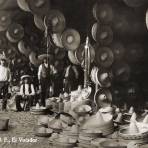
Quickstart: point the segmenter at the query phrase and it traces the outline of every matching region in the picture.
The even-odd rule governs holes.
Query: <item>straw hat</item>
[[[79,47],[80,43],[80,35],[78,31],[74,29],[67,29],[62,33],[62,37],[61,38],[63,46],[68,50],[75,50]]]
[[[23,75],[22,77],[21,75],[21,80],[24,80],[26,78],[30,79],[32,77],[29,75]]]
[[[15,43],[22,39],[24,36],[24,29],[21,25],[16,23],[12,23],[9,27],[6,33],[6,36],[10,42]]]
[[[42,31],[46,30],[45,29],[44,22],[42,17],[35,14],[34,15],[34,23],[36,27]],[[18,1],[19,1],[20,0],[18,0]]]
[[[11,23],[12,19],[11,18],[10,12],[4,11],[1,10],[0,13],[0,31],[5,31]]]
[[[55,33],[60,33],[64,30],[66,25],[65,21],[65,17],[64,17],[63,13],[58,10],[54,9],[52,9],[52,11],[51,9],[45,17],[44,19],[44,23],[47,27],[48,26],[52,25],[52,31]]]
[[[100,47],[96,52],[95,61],[97,64],[98,65],[99,65],[106,68],[111,66],[114,61],[114,57],[113,53],[110,48],[106,47]]]
[[[25,11],[30,12],[29,6],[28,5],[27,0],[17,0],[17,3],[19,7],[20,8]]]
[[[50,8],[50,1],[48,0],[34,0],[36,1],[32,0],[27,0],[27,1],[29,8],[33,13],[33,14],[37,14],[38,15],[43,16],[47,14]]]

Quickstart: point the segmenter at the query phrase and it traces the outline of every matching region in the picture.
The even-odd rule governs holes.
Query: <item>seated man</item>
[[[34,86],[31,82],[30,78],[31,79],[32,78],[28,75],[25,75],[21,77],[22,85],[21,83],[20,89],[20,93],[19,91],[18,96],[17,94],[15,98],[16,102],[16,107],[17,111],[28,110],[29,110],[30,106],[34,105],[33,104],[33,100],[35,95],[35,91]],[[20,101],[24,101],[24,105],[22,109],[20,102],[21,103],[22,102]]]

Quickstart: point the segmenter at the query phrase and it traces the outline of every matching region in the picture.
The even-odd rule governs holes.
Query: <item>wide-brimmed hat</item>
[[[63,14],[63,13],[58,10],[54,9],[53,9],[48,12],[48,13],[45,17],[44,21],[44,25],[48,27],[49,26],[51,25],[53,33],[54,32],[55,33],[59,33],[63,32],[63,31],[65,28],[66,27],[65,18]]]
[[[61,38],[63,46],[68,50],[75,50],[79,47],[80,43],[80,39],[81,41],[80,36],[80,35],[78,31],[74,29],[67,29],[62,33],[62,37]]]
[[[21,75],[21,80],[24,80],[26,78],[30,79],[32,77],[29,75],[23,75],[22,77]]]
[[[27,0],[17,0],[17,3],[20,9],[22,9],[24,11],[30,12],[29,6],[28,5]]]
[[[95,60],[97,65],[100,66],[105,67],[106,68],[111,66],[114,60],[114,56],[113,53],[110,48],[106,47],[101,47],[97,50],[96,51],[96,55]]]
[[[27,0],[28,5],[30,10],[31,10],[33,14],[37,14],[38,15],[43,16],[47,14],[50,8],[50,1],[48,0]]]
[[[7,33],[6,31],[6,36],[9,41],[13,43],[15,43],[22,39],[24,36],[24,29],[22,25],[16,23],[12,23],[8,28]]]

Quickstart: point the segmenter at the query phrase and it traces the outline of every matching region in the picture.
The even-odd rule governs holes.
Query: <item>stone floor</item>
[[[44,138],[36,137],[34,134],[35,124],[36,126],[38,116],[32,115],[31,113],[27,112],[14,112],[10,111],[12,112],[0,112],[0,118],[5,117],[11,118],[10,119],[9,126],[9,130],[7,131],[0,131],[0,148],[50,148],[49,142],[48,138]],[[26,141],[22,141],[26,138],[27,138]],[[28,138],[30,141],[31,142],[27,142]]]

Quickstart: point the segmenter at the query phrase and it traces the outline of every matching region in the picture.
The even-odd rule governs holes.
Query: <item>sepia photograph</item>
[[[148,0],[0,0],[0,148],[148,148],[148,49]]]

